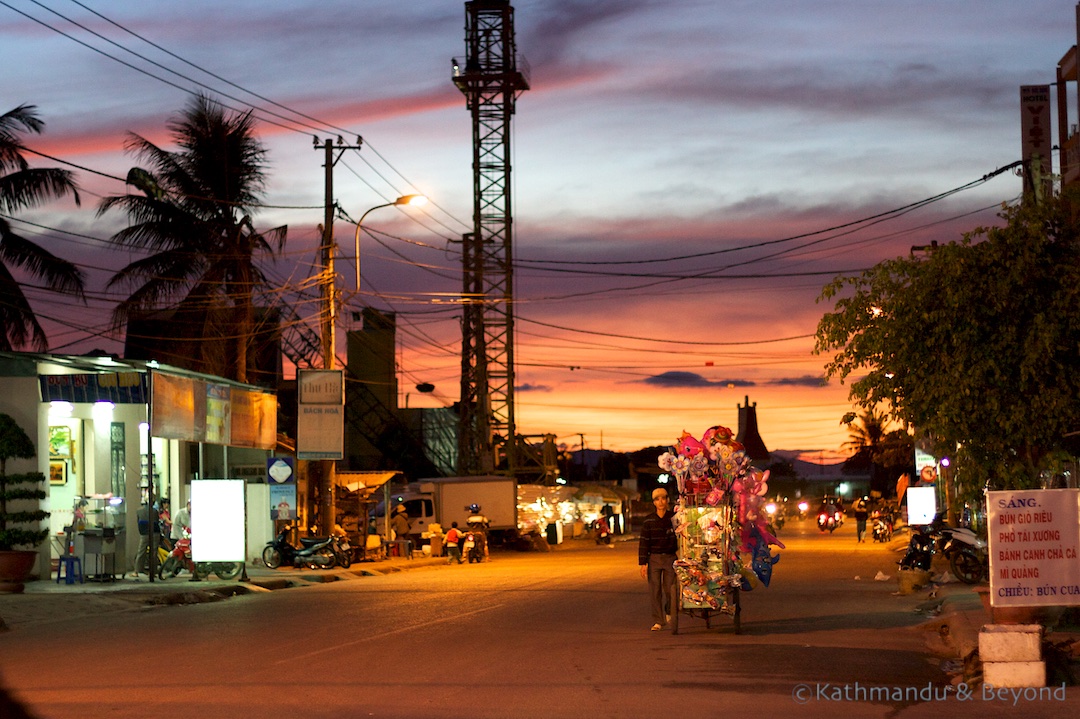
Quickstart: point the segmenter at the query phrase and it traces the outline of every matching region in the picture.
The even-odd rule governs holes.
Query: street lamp
[[[356,291],[359,292],[361,283],[360,266],[360,235],[363,222],[367,215],[374,210],[392,206],[421,206],[427,203],[428,199],[426,196],[419,194],[411,194],[398,197],[395,201],[374,206],[363,213],[356,225],[354,244],[355,278],[356,286]]]
[[[415,386],[415,389],[422,394],[428,394],[434,392],[435,387],[432,383],[422,382]],[[410,393],[406,393],[405,398],[405,408],[409,409],[409,399]]]

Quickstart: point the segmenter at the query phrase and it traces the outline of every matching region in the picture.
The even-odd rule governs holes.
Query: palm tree
[[[849,440],[842,445],[853,450],[855,454],[864,452],[872,456],[878,449],[885,434],[884,425],[886,421],[886,416],[870,410],[862,413],[847,423],[849,428]],[[856,418],[859,424],[855,424]]]
[[[265,184],[265,149],[255,137],[252,112],[228,114],[219,103],[198,94],[168,127],[179,150],[170,152],[135,134],[130,134],[126,148],[146,162],[151,169],[131,168],[126,181],[141,193],[105,198],[98,209],[99,215],[117,207],[125,211],[131,224],[110,238],[115,245],[150,253],[115,273],[108,286],[124,285],[131,293],[114,311],[113,319],[118,327],[140,312],[174,306],[177,320],[193,323],[186,331],[201,341],[197,369],[246,382],[254,323],[254,292],[269,283],[258,265],[262,254],[274,258],[285,242],[286,226],[259,232],[250,220]]]
[[[851,471],[869,471],[871,485],[874,485],[877,455],[881,450],[881,444],[885,435],[884,424],[887,418],[871,410],[862,413],[846,422],[849,429],[849,440],[842,446],[852,450],[853,454],[845,463],[845,468]]]
[[[871,487],[880,490],[888,488],[887,477],[882,475],[910,470],[914,455],[914,444],[912,435],[903,428],[886,431],[888,420],[887,415],[877,413],[871,410],[857,415],[852,414],[844,417],[850,430],[849,439],[843,446],[852,450],[853,454],[845,463],[845,467],[852,471],[868,470],[871,475]]]
[[[53,168],[31,168],[22,154],[23,147],[18,138],[20,132],[42,133],[44,126],[33,105],[21,105],[0,116],[0,350],[8,351],[29,346],[38,351],[45,351],[48,347],[47,338],[18,282],[11,273],[10,267],[18,268],[35,278],[46,282],[51,289],[83,298],[84,289],[82,272],[73,264],[57,257],[38,245],[16,234],[7,220],[16,211],[38,206],[49,200],[71,194],[78,205],[80,199],[70,171]]]

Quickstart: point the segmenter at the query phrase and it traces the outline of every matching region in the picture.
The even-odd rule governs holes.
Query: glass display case
[[[75,553],[82,557],[82,565],[89,580],[109,581],[123,575],[123,568],[126,564],[125,533],[126,508],[124,499],[117,497],[84,497],[76,502],[76,516]],[[93,563],[88,562],[88,557],[94,557]]]
[[[81,500],[87,503],[81,508],[84,515],[83,528],[88,529],[103,529],[107,528],[121,530],[125,527],[126,514],[125,499],[120,497],[101,498],[91,497],[85,497]]]

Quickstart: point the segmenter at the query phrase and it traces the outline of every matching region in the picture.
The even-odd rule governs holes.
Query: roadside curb
[[[290,568],[273,570],[257,566],[247,567],[248,581],[209,579],[193,582],[182,577],[170,580],[154,581],[124,579],[103,583],[58,584],[47,580],[28,582],[23,593],[6,595],[0,606],[0,633],[35,623],[56,621],[73,613],[97,614],[161,606],[178,606],[221,601],[237,596],[313,586],[340,581],[352,581],[444,564],[445,560],[438,558],[398,558],[376,563],[356,563],[348,569],[316,570]]]

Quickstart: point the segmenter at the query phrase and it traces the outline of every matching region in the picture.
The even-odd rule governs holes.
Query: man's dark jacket
[[[662,518],[653,511],[644,522],[640,531],[639,550],[639,565],[647,565],[650,556],[663,554],[670,555],[677,555],[677,538],[673,526],[674,512],[669,509]]]

